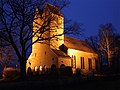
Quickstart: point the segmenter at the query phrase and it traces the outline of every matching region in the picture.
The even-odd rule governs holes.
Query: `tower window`
[[[52,61],[54,61],[54,58],[52,58]]]

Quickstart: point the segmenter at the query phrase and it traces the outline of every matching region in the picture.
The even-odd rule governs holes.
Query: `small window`
[[[54,61],[54,58],[52,58],[52,61]]]
[[[39,70],[42,71],[42,66],[39,66]]]
[[[74,56],[73,63],[73,68],[76,68],[76,56]]]
[[[81,69],[85,69],[84,62],[84,57],[82,57],[80,58],[81,62]]]
[[[38,71],[38,67],[36,65],[35,70],[36,73]]]
[[[71,67],[76,68],[76,56],[74,56],[72,55],[71,63]]]
[[[43,67],[43,71],[46,71],[47,70],[47,66],[45,64]]]
[[[29,65],[31,65],[31,62],[29,62]]]
[[[72,54],[71,63],[71,67],[73,67],[73,56]]]
[[[46,52],[45,50],[45,54],[46,56]]]
[[[92,70],[92,59],[88,58],[88,64],[89,66],[88,65],[89,70]]]

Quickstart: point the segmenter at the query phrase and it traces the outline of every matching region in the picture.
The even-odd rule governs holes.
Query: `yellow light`
[[[36,65],[35,70],[36,73],[38,69],[38,68]]]
[[[42,71],[42,66],[41,67],[40,65],[39,70]]]

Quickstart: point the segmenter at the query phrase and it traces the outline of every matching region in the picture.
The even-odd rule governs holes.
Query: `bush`
[[[51,78],[57,78],[59,75],[59,70],[56,68],[51,68],[51,70],[50,68],[48,73]]]
[[[15,80],[19,78],[20,74],[19,70],[11,67],[7,67],[9,68],[4,68],[3,71],[2,76],[4,80]]]

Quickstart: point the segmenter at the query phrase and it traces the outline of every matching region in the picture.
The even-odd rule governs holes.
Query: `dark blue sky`
[[[120,34],[120,0],[69,0],[71,1],[70,5],[66,8],[65,8],[63,12],[65,17],[74,21],[76,21],[85,25],[82,27],[86,30],[83,32],[85,37],[87,37],[93,35],[97,35],[97,34],[99,27],[100,24],[112,23],[117,30],[117,32],[119,32]]]

